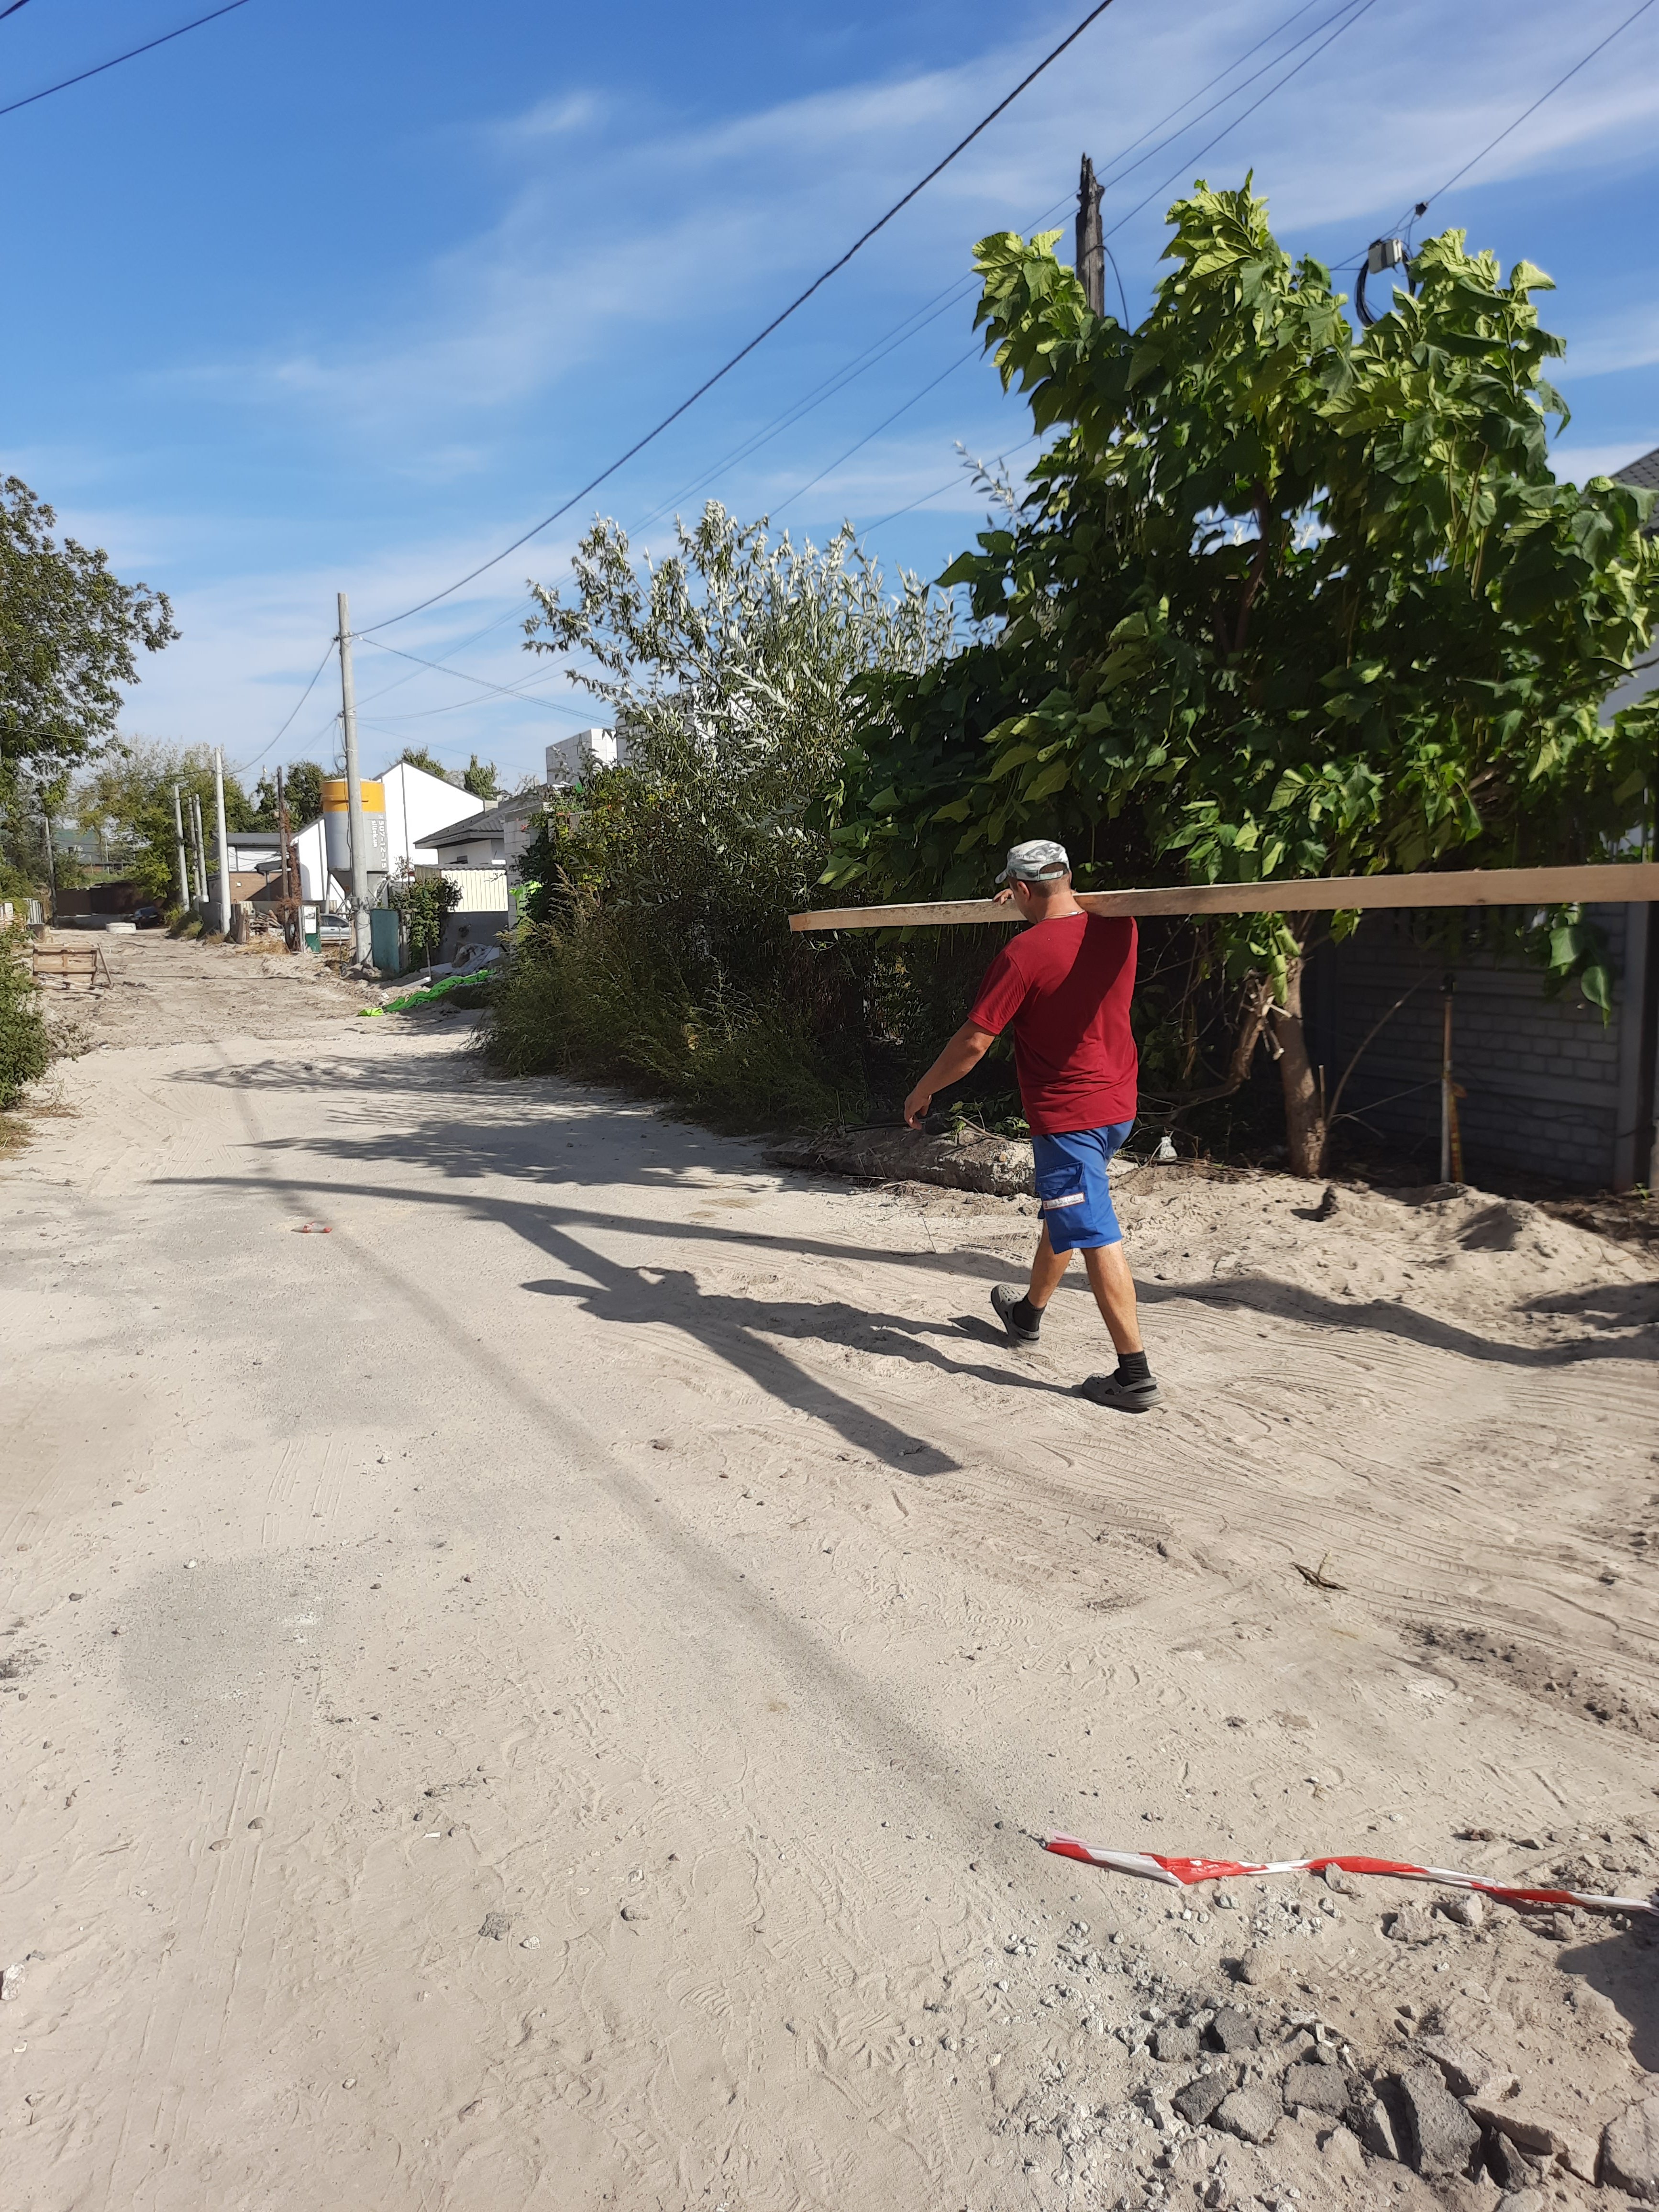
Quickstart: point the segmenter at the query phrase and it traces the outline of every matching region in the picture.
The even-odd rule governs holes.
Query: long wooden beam
[[[1659,861],[1267,881],[1260,883],[1171,886],[1077,894],[1078,902],[1088,912],[1103,915],[1167,915],[1437,907],[1547,906],[1569,902],[1659,902]],[[790,928],[796,932],[1015,922],[1023,919],[1012,902],[973,899],[826,909],[791,915]]]

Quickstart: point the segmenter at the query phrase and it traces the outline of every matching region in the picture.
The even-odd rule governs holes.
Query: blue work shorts
[[[1122,1232],[1114,1210],[1109,1184],[1108,1164],[1133,1128],[1132,1121],[1098,1128],[1054,1134],[1032,1133],[1036,1191],[1052,1249],[1056,1252],[1098,1248],[1121,1242]]]

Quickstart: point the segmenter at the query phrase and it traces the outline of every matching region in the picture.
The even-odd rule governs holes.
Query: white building
[[[401,761],[385,771],[379,780],[384,790],[389,867],[393,875],[430,857],[416,850],[416,842],[432,831],[483,813],[486,802],[444,780]],[[304,898],[339,907],[344,904],[343,892],[330,878],[326,862],[324,823],[320,818],[298,832],[294,840],[301,867]]]
[[[535,786],[416,841],[416,856],[428,866],[437,866],[460,889],[464,908],[503,911],[510,908],[514,872],[526,848],[533,842],[553,793],[548,787]]]
[[[626,765],[627,742],[612,729],[595,727],[578,731],[546,746],[545,771],[548,787],[562,790],[580,781],[590,757],[600,768]]]

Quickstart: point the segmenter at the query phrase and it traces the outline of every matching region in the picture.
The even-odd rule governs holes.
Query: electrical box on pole
[[[369,869],[357,742],[347,593],[337,593],[338,637],[342,690],[342,711],[350,846],[350,899],[352,913],[354,968],[373,969],[372,938],[369,914]]]

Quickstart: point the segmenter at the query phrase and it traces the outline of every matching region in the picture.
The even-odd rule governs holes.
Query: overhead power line
[[[334,653],[337,641],[331,639],[311,678],[279,728],[256,753],[238,765],[235,773],[245,773],[266,755],[280,740],[294,722]]]
[[[973,359],[982,356],[983,346],[977,341],[964,352],[836,458],[769,510],[775,517],[833,473],[921,399]]]
[[[1196,128],[1272,69],[1278,68],[1302,48],[1327,31],[1331,33],[1291,67],[1283,70],[1275,82],[1194,154],[1188,156],[1178,169],[1146,198],[1157,197],[1176,177],[1186,173],[1193,162],[1200,159],[1241,122],[1261,106],[1310,63],[1375,3],[1375,0],[1341,0],[1341,4],[1315,24],[1309,31],[1275,57],[1273,62],[1256,70],[1194,114],[1187,124],[1166,138],[1156,142],[1149,150],[1136,161],[1125,164],[1121,154],[1108,168],[1107,173],[1112,182],[1119,182],[1146,161],[1154,158],[1169,145]],[[843,462],[867,444],[894,420],[979,350],[977,345],[917,392],[826,468],[771,509],[775,515],[813,488]],[[1308,0],[1306,3],[1279,26],[1277,30],[1237,58],[1228,69],[1210,80],[1180,106],[1170,112],[1170,115],[1180,113],[1182,107],[1189,107],[1207,91],[1260,51],[1261,46],[1279,36],[1304,15],[1315,0]],[[940,485],[935,491],[884,517],[872,527],[878,528],[948,489],[948,485]],[[1121,273],[1108,244],[1105,249],[1118,279],[1126,328],[1129,325],[1128,310]],[[1148,201],[1144,199],[1134,209],[1111,227],[1114,232],[1121,228]],[[1142,141],[1137,140],[1123,152],[1130,152]],[[1152,125],[1151,130],[1160,129],[1162,124]],[[1142,134],[1143,139],[1151,134],[1150,131]],[[1646,4],[1652,4],[1654,0],[1646,0]]]
[[[381,651],[413,662],[422,667],[453,675],[484,690],[513,699],[524,699],[530,686],[509,687],[473,675],[452,665],[423,659],[388,645],[362,632],[353,632],[354,636]],[[561,708],[558,702],[529,698],[526,702],[555,712],[572,712],[568,708]]]
[[[42,89],[0,106],[1,118],[84,82],[176,40],[249,3],[247,0],[227,0],[227,3],[167,33]],[[15,0],[19,7],[25,0]]]
[[[1179,166],[1124,215],[1117,218],[1106,234],[1109,237],[1122,228],[1225,137],[1317,58],[1376,4],[1376,0],[1360,0],[1327,37],[1314,47],[1195,152],[1186,156]],[[1644,4],[1653,4],[1653,0],[1644,0]]]
[[[1302,48],[1319,38],[1320,34],[1347,13],[1354,0],[1340,0],[1337,6],[1269,60],[1238,81],[1164,137],[1158,139],[1132,160],[1125,158],[1152,135],[1212,88],[1291,28],[1308,10],[1305,5],[1278,26],[1276,29],[1238,57],[1190,98],[1174,109],[1103,167],[1099,176],[1103,189],[1109,191],[1166,149],[1185,137],[1261,78],[1279,68]],[[1263,98],[1270,96],[1286,78],[1281,77]],[[1187,160],[1200,158],[1203,150]],[[1254,112],[1254,107],[1243,111],[1246,114]]]
[[[1421,204],[1423,209],[1455,185],[1553,96],[1653,5],[1656,0],[1642,0],[1640,4],[1510,124]]]
[[[1474,168],[1655,4],[1655,0],[1641,0],[1641,4],[1576,62],[1439,187],[1401,212],[1382,235],[1391,236],[1425,215],[1431,204],[1468,175]],[[1368,251],[1370,240],[1331,258],[1328,266],[1340,268]]]
[[[776,315],[678,404],[602,471],[549,514],[497,553],[437,592],[357,634],[364,635],[401,622],[448,597],[505,559],[572,509],[658,437],[754,351],[838,272],[973,143],[1109,9],[1113,0],[1098,0],[1081,21],[939,161]]]

